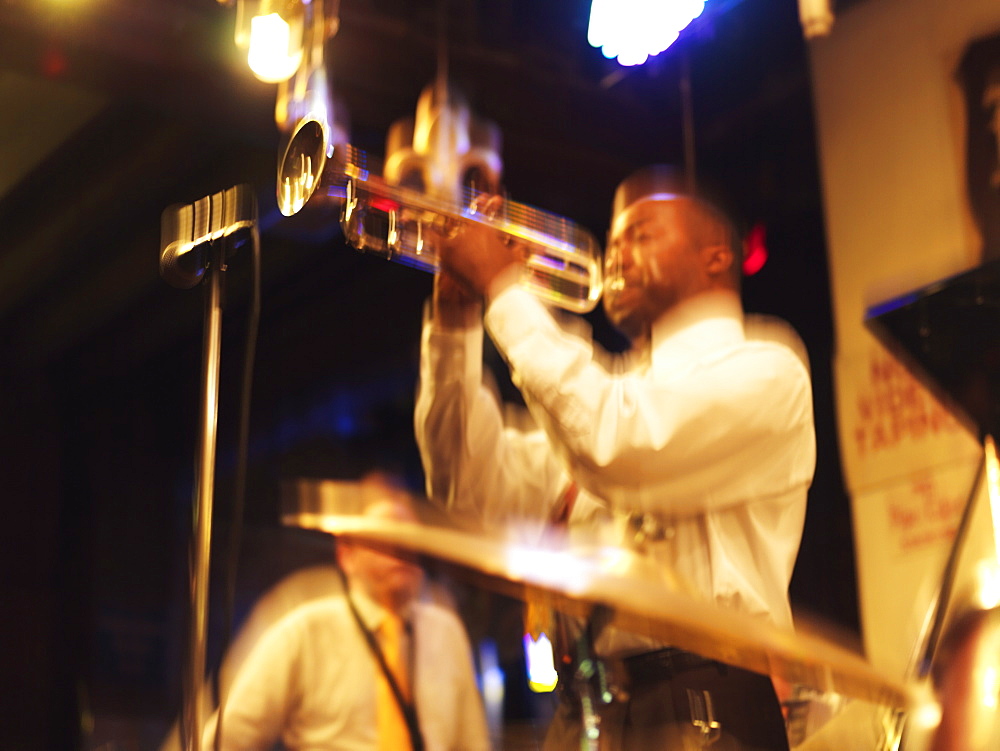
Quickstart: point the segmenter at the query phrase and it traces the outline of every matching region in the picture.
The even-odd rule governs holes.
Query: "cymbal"
[[[919,688],[883,675],[858,654],[826,640],[793,631],[738,612],[727,610],[690,592],[643,557],[626,549],[606,547],[574,547],[557,537],[532,547],[461,530],[415,523],[380,521],[354,515],[337,515],[302,511],[285,514],[283,524],[321,531],[416,556],[499,593],[521,599],[539,599],[570,615],[588,617],[600,612],[610,625],[732,665],[787,681],[896,709],[908,709],[918,704]]]

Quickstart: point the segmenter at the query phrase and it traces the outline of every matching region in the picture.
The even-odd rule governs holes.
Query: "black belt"
[[[726,671],[725,664],[676,648],[666,648],[633,655],[622,659],[621,664],[628,679],[632,685],[667,680],[683,672],[706,667],[713,667],[719,670],[720,674]]]

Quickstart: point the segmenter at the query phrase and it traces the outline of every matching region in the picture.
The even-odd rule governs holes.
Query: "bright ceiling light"
[[[650,57],[661,53],[677,40],[681,31],[703,12],[706,0],[593,0],[588,31],[588,41],[592,46],[601,48],[606,58],[617,58],[620,65],[629,66],[644,64]]]
[[[266,82],[275,83],[288,79],[299,67],[302,57],[301,45],[296,46],[292,40],[292,31],[290,26],[279,14],[273,13],[265,16],[257,16],[252,19],[248,55],[248,64],[257,77]]]
[[[279,83],[292,77],[301,65],[303,58],[305,14],[302,0],[238,0],[235,40],[238,47],[247,50],[247,58],[249,66],[259,80],[269,83]]]

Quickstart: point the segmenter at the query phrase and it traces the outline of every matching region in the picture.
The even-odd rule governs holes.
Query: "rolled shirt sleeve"
[[[422,333],[420,379],[414,414],[415,435],[425,471],[427,493],[431,498],[448,504],[454,512],[498,523],[544,519],[569,480],[564,468],[549,446],[549,439],[543,431],[523,424],[528,414],[515,415],[516,409],[502,407],[497,395],[484,383],[482,366],[483,330],[480,326],[464,329],[444,329],[434,325],[427,309]]]

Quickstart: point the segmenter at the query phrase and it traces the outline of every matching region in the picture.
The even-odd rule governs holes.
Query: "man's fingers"
[[[484,215],[488,219],[494,219],[503,207],[503,200],[502,196],[495,194],[481,194],[474,199],[470,206],[472,212]]]

